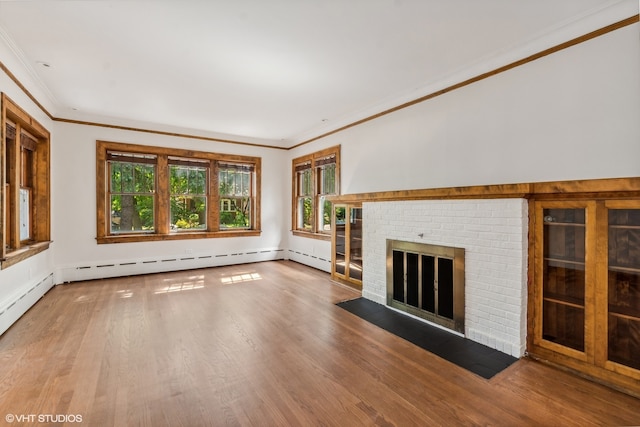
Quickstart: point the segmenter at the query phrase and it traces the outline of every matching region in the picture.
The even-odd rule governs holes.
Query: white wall
[[[13,266],[0,270],[0,335],[33,304],[53,286],[53,273],[54,269],[52,251],[50,250],[38,254]],[[4,93],[51,132],[53,128],[53,123],[15,83],[4,73],[0,71],[0,92]],[[0,60],[13,71],[14,75],[24,84],[32,83],[31,77],[22,70],[20,61],[15,57],[9,47],[3,44],[0,39]],[[39,94],[35,90],[34,95]]]
[[[57,281],[61,282],[116,275],[180,269],[278,258],[283,259],[286,245],[283,241],[289,202],[285,202],[284,193],[289,181],[283,172],[285,159],[282,151],[235,144],[221,143],[84,125],[55,123],[56,142],[52,157],[52,173],[56,179],[52,190],[53,206],[52,220],[54,224],[53,238],[56,243],[54,261],[57,268]],[[258,156],[262,158],[261,233],[260,237],[220,238],[145,242],[122,244],[96,244],[96,201],[95,148],[96,140],[102,140],[243,155]],[[122,266],[118,264],[134,261],[154,261],[158,262]]]
[[[290,152],[290,159],[333,145],[341,144],[341,194],[474,185],[640,176],[640,49],[639,24],[634,24],[473,84],[302,146]],[[295,241],[298,251],[318,249],[316,243]]]
[[[292,158],[329,145],[342,144],[342,190],[343,194],[377,191],[488,184],[635,176],[640,175],[640,119],[640,46],[638,23],[446,94],[333,135],[293,151]]]

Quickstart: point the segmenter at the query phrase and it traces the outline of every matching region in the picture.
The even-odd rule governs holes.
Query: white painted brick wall
[[[465,248],[465,337],[517,357],[523,356],[526,346],[527,265],[527,248],[528,214],[527,201],[523,199],[485,199],[479,200],[437,200],[363,203],[363,297],[386,305],[386,240],[389,239]]]

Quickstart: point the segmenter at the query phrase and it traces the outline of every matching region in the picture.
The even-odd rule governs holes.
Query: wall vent
[[[241,252],[217,254],[206,253],[191,255],[183,257],[159,257],[155,259],[122,260],[121,262],[105,262],[93,265],[70,266],[58,269],[56,273],[56,283],[66,283],[78,281],[143,274],[212,267],[233,264],[257,262],[281,259],[283,258],[283,249],[269,249],[253,250],[245,253]]]
[[[331,261],[327,259],[293,249],[288,249],[288,258],[292,261],[300,263],[326,272],[330,272],[331,268]]]
[[[3,303],[4,307],[0,307],[0,334],[4,333],[7,329],[31,307],[50,289],[54,286],[53,272],[41,280],[30,285],[26,285],[22,292],[19,291]]]

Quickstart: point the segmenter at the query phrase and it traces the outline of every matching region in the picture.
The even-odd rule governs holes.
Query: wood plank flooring
[[[358,292],[330,282],[328,274],[288,261],[273,262],[85,282],[55,287],[0,338],[0,426],[8,415],[81,415],[82,423],[60,423],[51,425],[86,426],[368,426],[421,426],[446,425],[543,426],[640,425],[640,400],[529,359],[522,359],[488,381],[407,342],[335,306],[336,302],[357,297]],[[44,425],[37,421],[7,425]]]

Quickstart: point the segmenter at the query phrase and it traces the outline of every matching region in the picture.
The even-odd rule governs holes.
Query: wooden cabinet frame
[[[361,204],[334,204],[332,207],[332,246],[331,275],[332,279],[339,282],[358,289],[362,289],[362,231],[362,208]],[[338,226],[336,218],[337,209],[344,209],[345,213],[344,229]],[[340,254],[343,258],[344,264],[342,272],[338,264]],[[360,268],[360,274],[354,274],[350,272],[351,268]],[[351,259],[355,252],[359,252],[360,255],[358,260]],[[359,224],[357,230],[353,224]],[[353,245],[360,245],[357,248]],[[344,242],[339,241],[344,238]]]
[[[636,200],[606,200],[601,205],[601,216],[604,217],[597,235],[603,239],[599,242],[599,246],[601,253],[597,254],[598,259],[607,262],[597,262],[596,268],[597,282],[608,284],[609,280],[609,271],[616,267],[610,265],[610,260],[611,256],[607,256],[608,252],[610,234],[607,229],[609,216],[611,210],[622,209],[627,209],[640,210],[640,201]],[[610,300],[609,296],[610,286],[603,286],[596,295],[596,304],[597,314],[595,331],[598,336],[606,336],[608,332],[609,322],[607,315],[612,313],[609,309]],[[596,363],[603,365],[605,369],[640,381],[640,369],[636,369],[614,361],[611,361],[606,346],[602,346],[596,354]],[[634,316],[634,321],[640,321],[640,316]],[[634,355],[640,360],[640,352]]]
[[[534,222],[533,233],[535,251],[534,256],[535,263],[534,270],[535,283],[534,288],[534,311],[533,344],[586,362],[590,360],[588,355],[592,355],[590,361],[593,362],[594,340],[593,334],[586,331],[593,331],[595,323],[593,306],[595,297],[595,270],[588,264],[591,260],[589,256],[595,249],[595,202],[582,201],[554,202],[544,202],[536,201],[534,205]],[[543,306],[545,298],[543,294],[543,285],[544,243],[543,239],[544,231],[543,213],[545,209],[584,209],[586,213],[585,226],[585,267],[584,314],[584,352],[574,349],[543,339]]]
[[[599,381],[603,382],[640,397],[640,370],[609,360],[609,277],[609,230],[608,217],[610,209],[640,209],[640,199],[611,199],[594,197],[582,199],[566,198],[562,200],[533,200],[530,205],[530,250],[529,273],[530,289],[529,294],[528,351],[531,356],[570,368]],[[543,334],[543,291],[544,209],[574,209],[585,208],[585,283],[584,306],[584,352],[544,339]]]

